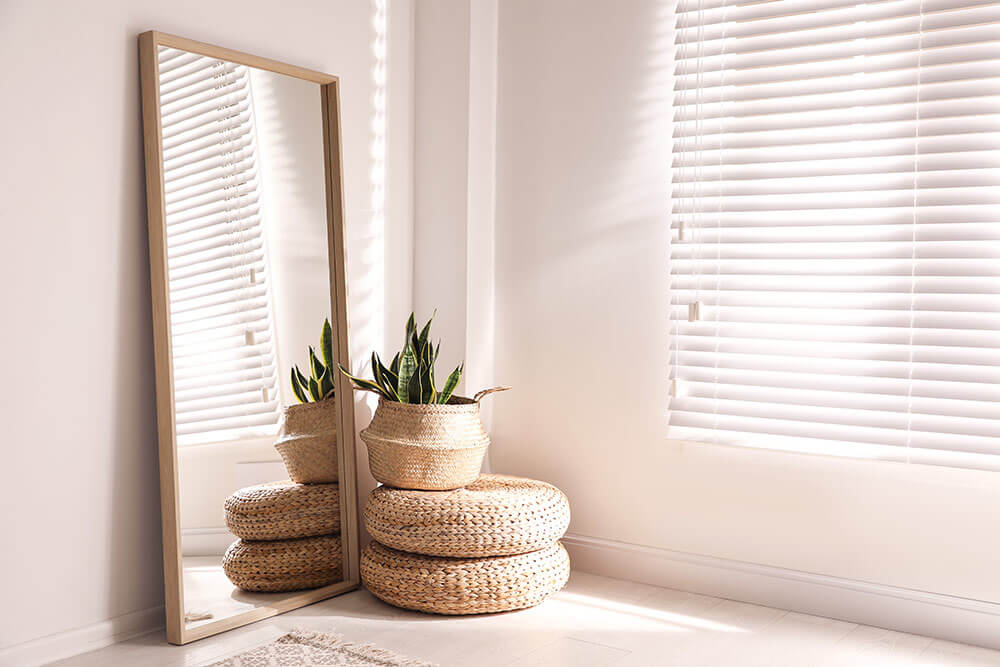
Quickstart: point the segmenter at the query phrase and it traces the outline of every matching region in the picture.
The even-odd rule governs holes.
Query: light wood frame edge
[[[159,95],[157,47],[163,45],[319,83],[321,90],[331,286],[331,317],[335,358],[346,367],[351,368],[348,328],[343,184],[339,84],[338,77],[152,30],[138,35],[147,201],[156,388],[158,447],[160,476],[166,627],[168,642],[183,644],[285,612],[352,590],[360,586],[353,389],[339,372],[335,379],[338,420],[338,463],[340,474],[341,518],[344,561],[344,581],[291,596],[267,606],[190,629],[183,622],[183,595],[177,469],[176,427],[174,410],[166,247],[164,183]]]

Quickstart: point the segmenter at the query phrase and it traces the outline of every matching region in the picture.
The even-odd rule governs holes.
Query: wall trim
[[[42,665],[105,647],[141,635],[159,630],[164,627],[165,615],[164,607],[160,605],[146,609],[121,615],[94,624],[57,633],[0,649],[0,665],[27,666]]]
[[[212,527],[210,528],[189,528],[181,530],[183,556],[221,556],[237,538],[224,527]]]
[[[730,599],[993,648],[1000,649],[1000,603],[996,603],[739,561],[569,533],[563,539],[576,570],[648,584]]]

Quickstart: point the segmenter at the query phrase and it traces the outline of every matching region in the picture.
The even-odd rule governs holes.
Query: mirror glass
[[[322,91],[318,83],[157,44],[163,163],[170,349],[172,367],[184,627],[188,630],[266,606],[279,607],[295,596],[342,581],[343,571],[338,541],[340,514],[338,488],[329,478],[295,497],[275,491],[290,475],[275,443],[290,437],[284,410],[300,403],[289,380],[295,366],[302,370],[308,398],[311,345],[322,361],[321,334],[324,321],[331,317],[331,277],[326,188]],[[313,445],[323,429],[335,440],[334,419],[307,419],[302,427]],[[234,544],[241,529],[257,539]]]

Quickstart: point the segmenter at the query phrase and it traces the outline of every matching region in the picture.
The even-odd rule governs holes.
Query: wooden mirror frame
[[[341,505],[343,580],[325,587],[288,594],[277,602],[189,629],[185,627],[180,530],[177,436],[175,420],[166,245],[166,222],[159,84],[158,46],[166,46],[318,83],[321,90],[331,292],[331,320],[335,360],[350,369],[347,305],[345,235],[339,79],[335,76],[151,30],[139,36],[140,75],[144,137],[156,386],[166,622],[167,640],[173,644],[183,644],[286,612],[359,587],[359,528],[356,497],[357,486],[354,439],[353,390],[344,375],[336,373],[337,449]]]

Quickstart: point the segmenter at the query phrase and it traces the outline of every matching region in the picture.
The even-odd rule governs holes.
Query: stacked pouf
[[[342,552],[340,531],[339,485],[334,483],[301,484],[285,481],[243,488],[228,498],[225,504],[226,525],[238,539],[227,550],[223,558],[223,569],[230,581],[240,589],[258,592],[276,592],[316,588],[342,580]]]
[[[559,541],[569,525],[570,512],[567,497],[552,485],[529,479],[498,475],[484,475],[469,486],[451,491],[404,490],[386,486],[377,487],[370,495],[364,511],[365,525],[374,539],[361,554],[361,577],[368,589],[385,602],[399,607],[441,614],[471,614],[507,611],[536,605],[566,585],[570,568],[569,557]]]

